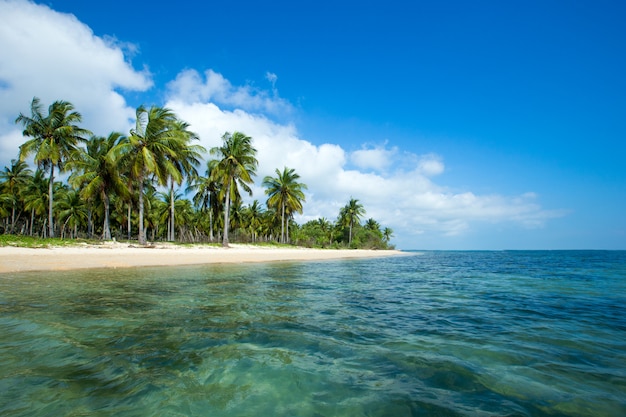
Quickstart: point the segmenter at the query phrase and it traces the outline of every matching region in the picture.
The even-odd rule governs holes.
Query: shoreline
[[[0,248],[0,274],[6,273],[44,271],[56,271],[103,268],[127,268],[147,266],[169,266],[271,262],[371,258],[405,255],[407,253],[397,250],[329,249],[316,249],[297,247],[267,247],[251,245],[233,244],[228,248],[201,245],[189,247],[183,247],[170,244],[160,244],[144,247],[114,242],[107,242],[100,245],[82,245],[62,247],[38,248],[30,248],[6,246]]]

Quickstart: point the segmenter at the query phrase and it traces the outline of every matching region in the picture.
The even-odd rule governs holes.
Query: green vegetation
[[[83,244],[94,245],[99,245],[103,243],[101,240],[93,240],[78,238],[73,239],[51,238],[44,238],[33,236],[2,234],[0,237],[0,246],[7,246],[31,248],[46,248],[53,247],[74,246]]]
[[[294,220],[295,213],[302,214],[306,187],[294,169],[285,167],[262,180],[267,198],[265,205],[257,200],[245,206],[241,196],[242,191],[251,196],[258,165],[252,138],[241,132],[226,133],[222,136],[223,144],[208,151],[193,142],[199,139],[171,110],[154,106],[149,109],[141,106],[136,110],[136,125],[127,135],[114,131],[106,137],[95,136],[80,126],[81,116],[68,101],[56,101],[45,111],[39,100],[34,98],[31,104],[31,116],[19,115],[15,121],[24,127],[25,142],[20,147],[19,157],[0,173],[0,245],[39,247],[84,243],[96,244],[105,240],[135,240],[144,245],[149,241],[175,241],[180,244],[222,242],[226,247],[230,241],[271,245],[294,245],[324,248],[358,248],[389,249],[393,231],[371,218],[362,223],[366,212],[359,200],[352,198],[339,212],[335,222],[322,218],[299,225]],[[197,169],[208,154],[203,176]],[[64,180],[58,180],[55,173],[65,173]],[[34,164],[34,172],[28,164],[28,157]]]
[[[277,177],[266,176],[263,181],[263,185],[267,188],[265,192],[269,197],[267,201],[268,206],[280,213],[281,219],[281,228],[280,243],[287,243],[286,236],[289,235],[288,223],[287,219],[295,212],[302,213],[303,209],[302,202],[306,201],[303,190],[308,188],[305,184],[296,182],[301,177],[292,169],[285,167],[282,173],[276,168]]]

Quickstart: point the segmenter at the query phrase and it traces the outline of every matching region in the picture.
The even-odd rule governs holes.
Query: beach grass
[[[102,244],[103,241],[91,239],[72,239],[50,238],[44,238],[19,235],[2,234],[0,237],[0,247],[6,246],[30,248],[39,248],[60,247],[82,245],[86,244],[93,245],[97,245]]]

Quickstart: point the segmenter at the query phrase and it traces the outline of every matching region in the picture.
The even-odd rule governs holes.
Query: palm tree
[[[84,199],[83,199],[78,191],[69,189],[63,193],[57,204],[59,220],[64,222],[61,228],[61,234],[63,238],[66,225],[73,229],[72,237],[76,238],[77,234],[78,226],[82,225],[87,221],[88,215],[87,206]]]
[[[170,194],[170,193],[158,192],[158,196],[160,199],[156,208],[158,219],[160,224],[167,223],[167,234],[168,240],[171,235],[171,227],[173,226],[170,221],[171,212],[170,207],[173,205],[177,209],[173,212],[176,214],[175,219],[175,224],[173,225],[185,226],[190,224],[192,218],[191,213],[193,211],[190,200],[183,199],[183,195],[179,193]],[[171,201],[173,195],[173,202]]]
[[[130,241],[132,236],[133,220],[132,212],[134,207],[138,207],[138,192],[141,188],[137,179],[133,176],[132,171],[133,158],[129,158],[119,154],[119,150],[118,145],[127,141],[129,138],[124,138],[111,152],[112,158],[116,160],[118,169],[122,178],[125,183],[126,193],[115,199],[114,204],[114,214],[118,219],[118,224],[126,223],[126,228],[127,240]],[[138,224],[138,217],[136,221]]]
[[[124,134],[113,132],[107,137],[93,136],[87,144],[86,151],[78,154],[68,166],[75,170],[68,181],[77,188],[81,188],[80,196],[87,200],[92,200],[99,197],[104,205],[104,214],[102,239],[111,240],[110,221],[110,194],[114,192],[123,197],[127,197],[128,191],[125,179],[117,164],[113,151],[116,145],[125,140]]]
[[[258,200],[255,199],[251,205],[249,205],[245,211],[246,223],[248,229],[252,237],[252,241],[256,243],[259,232],[261,231],[263,219],[263,209],[260,204]]]
[[[7,193],[2,193],[0,188],[0,217],[4,218],[8,216],[9,212],[6,208],[6,207],[12,203],[12,199],[10,195]],[[5,228],[5,233],[6,231],[6,226]]]
[[[317,220],[318,224],[319,227],[322,233],[328,238],[328,242],[329,246],[332,245],[333,235],[333,224],[325,218],[323,217]]]
[[[185,176],[193,176],[197,175],[196,166],[200,163],[201,153],[206,152],[206,149],[199,145],[193,145],[189,143],[193,140],[199,140],[198,136],[194,133],[188,130],[189,125],[185,122],[177,120],[172,123],[171,129],[174,133],[179,136],[180,142],[177,144],[181,147],[176,150],[176,154],[167,156],[169,162],[167,169],[170,179],[170,208],[168,234],[168,241],[175,241],[175,224],[174,183],[181,185]]]
[[[364,226],[366,229],[371,231],[376,232],[382,233],[380,229],[380,225],[375,219],[371,218],[370,218],[365,222]]]
[[[144,223],[146,234],[151,230],[151,240],[155,240],[160,233],[160,220],[159,213],[163,212],[167,213],[168,208],[166,203],[159,199],[159,193],[153,183],[146,180],[144,184],[144,208],[145,210]]]
[[[391,228],[387,227],[385,227],[382,232],[384,243],[388,245],[392,236],[393,236],[393,231]]]
[[[55,167],[62,173],[65,169],[65,163],[77,149],[78,144],[85,141],[84,137],[90,133],[76,124],[82,121],[82,116],[76,111],[71,103],[64,101],[56,101],[50,105],[47,116],[44,116],[42,106],[37,96],[32,100],[30,118],[20,113],[15,123],[21,123],[24,127],[23,135],[32,138],[20,146],[20,161],[24,159],[31,154],[35,154],[34,160],[37,165],[49,171],[49,192],[48,217],[49,237],[54,237],[53,208],[53,190]]]
[[[113,192],[110,196],[110,211],[109,215],[110,223],[111,237],[112,239],[121,238],[126,234],[127,239],[130,240],[131,225],[132,221],[132,206],[136,196],[133,193],[133,188],[129,187],[130,182],[128,177],[123,170],[120,174],[123,178],[126,188],[125,195],[119,195]],[[102,212],[104,215],[104,210],[102,206]]]
[[[10,168],[5,166],[4,170],[0,172],[0,181],[2,181],[2,188],[5,190],[7,197],[11,204],[11,224],[10,233],[14,233],[15,221],[15,217],[17,205],[20,199],[20,193],[32,177],[32,172],[24,161],[12,159]]]
[[[241,240],[241,235],[240,230],[245,227],[245,209],[242,202],[242,198],[236,198],[231,202],[229,226],[235,233],[236,239]]]
[[[195,211],[192,202],[187,199],[180,199],[175,202],[176,224],[180,232],[181,241],[196,241],[195,234],[192,233],[195,217]]]
[[[171,224],[170,217],[170,200],[173,196],[168,192],[156,192],[156,198],[157,198],[154,202],[153,210],[157,220],[157,224],[160,226],[162,223],[163,225],[167,224],[167,228],[166,239],[169,241]],[[173,198],[177,201],[182,197],[180,193],[175,193]]]
[[[365,215],[365,210],[362,204],[359,203],[358,200],[351,197],[347,205],[342,208],[340,212],[340,218],[342,219],[342,223],[349,226],[349,240],[348,244],[351,245],[352,241],[352,233],[354,224],[358,222],[363,215]]]
[[[287,216],[294,212],[302,213],[302,204],[305,200],[305,198],[303,190],[308,188],[305,184],[296,181],[301,177],[292,169],[285,167],[281,173],[277,168],[275,171],[276,177],[266,176],[263,181],[263,186],[267,187],[265,193],[269,196],[267,202],[268,207],[273,207],[280,211],[281,215],[281,243],[286,243],[285,230],[285,225]],[[288,223],[287,225],[287,237],[288,235]]]
[[[219,183],[221,187],[220,198],[224,198],[225,202],[224,213],[224,221],[223,246],[227,247],[229,243],[228,237],[230,209],[231,201],[236,199],[239,195],[238,186],[240,186],[250,195],[252,195],[252,189],[248,185],[253,183],[252,177],[256,174],[256,170],[258,163],[256,156],[256,150],[252,145],[252,138],[240,132],[234,132],[232,135],[227,132],[222,136],[223,144],[221,147],[215,147],[210,150],[211,155],[215,155],[219,158],[214,170],[212,172],[213,179]]]
[[[136,123],[135,128],[131,129],[129,136],[115,147],[112,154],[115,159],[119,158],[126,159],[131,176],[135,179],[139,189],[138,209],[139,213],[139,231],[138,238],[139,244],[147,244],[144,226],[144,198],[145,182],[151,174],[161,185],[165,185],[169,174],[173,172],[171,161],[176,158],[183,146],[184,140],[172,127],[177,120],[175,115],[170,109],[154,106],[148,109],[141,105],[136,111]]]
[[[278,236],[279,222],[280,218],[277,214],[275,208],[269,208],[262,214],[263,221],[261,227],[261,233],[266,239],[274,239],[273,236]]]
[[[219,185],[211,174],[218,161],[214,160],[210,160],[207,164],[207,169],[204,177],[197,174],[192,176],[188,186],[185,192],[195,192],[193,199],[194,204],[200,211],[202,214],[208,211],[209,217],[209,238],[211,242],[214,240],[213,225],[213,213],[218,211],[217,203],[218,205]]]
[[[25,209],[31,212],[29,228],[29,235],[32,237],[35,220],[35,215],[40,216],[45,213],[49,198],[48,199],[49,188],[48,184],[49,180],[45,178],[43,170],[37,169],[34,174],[31,180],[25,187],[23,191],[23,194]]]

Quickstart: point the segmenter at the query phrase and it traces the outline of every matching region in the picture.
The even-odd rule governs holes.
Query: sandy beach
[[[150,266],[166,266],[223,263],[241,263],[264,262],[319,260],[380,257],[400,255],[404,252],[393,250],[345,250],[273,247],[233,244],[228,248],[209,246],[198,246],[186,247],[166,244],[152,245],[148,247],[141,247],[117,242],[108,242],[101,245],[90,245],[63,247],[39,248],[0,247],[0,273],[32,271],[52,271],[94,268],[120,268]]]

